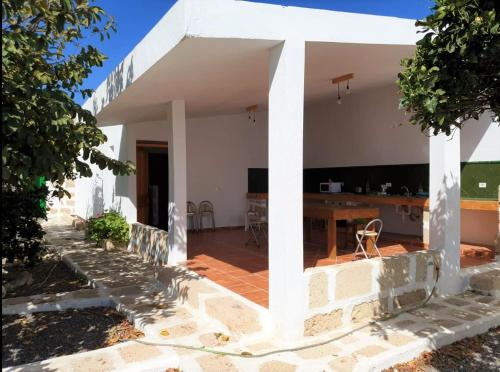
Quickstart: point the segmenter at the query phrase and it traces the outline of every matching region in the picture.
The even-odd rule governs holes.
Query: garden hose
[[[48,280],[55,269],[61,261],[59,259],[51,268],[48,273],[44,280],[41,282],[33,286],[36,288],[41,288]]]
[[[429,302],[436,290],[440,272],[440,268],[434,260],[433,264],[435,269],[436,277],[432,290],[426,298],[419,304],[400,309],[399,311],[384,315],[381,316],[376,319],[336,337],[320,342],[303,346],[290,348],[279,349],[257,354],[253,354],[249,352],[241,352],[241,353],[218,350],[204,347],[205,346],[195,346],[172,343],[153,342],[140,340],[132,340],[135,342],[150,346],[166,346],[176,348],[185,349],[204,352],[218,355],[245,358],[261,358],[266,356],[288,352],[295,352],[325,345],[350,335],[368,326],[374,325],[379,321],[384,321],[396,318],[397,317],[404,313],[424,307]]]
[[[58,259],[54,265],[52,266],[47,275],[43,281],[39,283],[34,286],[36,288],[41,288],[48,280],[55,269],[62,261],[62,252],[59,250],[57,250],[57,253]]]

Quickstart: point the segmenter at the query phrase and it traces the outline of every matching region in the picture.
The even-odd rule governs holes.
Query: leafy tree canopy
[[[496,117],[500,116],[500,2],[493,0],[436,0],[433,14],[416,24],[424,35],[418,43],[414,57],[402,61],[403,70],[398,77],[398,83],[402,97],[400,102],[402,107],[411,114],[410,123],[421,127],[422,131],[437,134],[444,131],[448,136],[455,127],[461,127],[465,121],[472,118],[477,120],[484,111],[491,111]]]
[[[73,100],[78,93],[88,98],[92,92],[82,87],[82,83],[95,67],[101,66],[106,57],[93,46],[88,44],[89,37],[107,38],[115,26],[114,20],[105,13],[100,7],[93,5],[93,0],[7,0],[2,2],[2,94],[3,98],[2,121],[3,146],[2,153],[2,189],[30,190],[38,176],[44,176],[55,185],[59,198],[64,195],[63,183],[65,179],[73,179],[79,176],[92,176],[90,166],[80,158],[98,166],[102,169],[108,168],[115,174],[129,174],[134,170],[131,162],[124,163],[107,157],[96,148],[106,141],[106,137],[96,125],[96,118]]]

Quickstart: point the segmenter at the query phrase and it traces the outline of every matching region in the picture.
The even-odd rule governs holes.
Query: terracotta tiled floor
[[[268,308],[268,266],[267,247],[264,243],[260,248],[252,244],[245,246],[248,236],[244,229],[223,229],[223,230],[189,233],[188,238],[188,259],[187,266],[198,273],[205,276],[219,284],[263,306]],[[342,263],[352,261],[352,250],[339,250],[337,263],[326,257],[326,237],[324,231],[316,231],[313,236],[314,244],[304,243],[304,268]],[[419,237],[385,233],[381,237],[378,245],[383,256],[388,256],[401,254],[424,249]],[[492,261],[489,248],[465,244],[462,244],[461,266],[466,267],[479,265]]]

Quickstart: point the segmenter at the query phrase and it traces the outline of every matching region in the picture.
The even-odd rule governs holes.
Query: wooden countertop
[[[304,203],[304,216],[307,217],[326,219],[332,218],[335,220],[350,220],[358,218],[374,218],[379,216],[379,209],[375,207],[365,206],[344,206],[326,205],[322,203],[307,202],[309,203]]]
[[[315,201],[322,201],[326,200],[333,201],[346,201],[361,202],[376,205],[408,205],[422,208],[428,210],[429,206],[429,202],[428,198],[420,197],[388,196],[342,193],[304,193],[304,200]],[[498,211],[498,207],[499,201],[493,200],[485,200],[463,199],[461,201],[461,209],[469,210]],[[247,199],[268,199],[268,194],[266,193],[247,193]]]

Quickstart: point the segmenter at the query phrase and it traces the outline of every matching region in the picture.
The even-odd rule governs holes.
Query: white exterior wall
[[[329,101],[306,104],[304,122],[304,168],[369,165],[425,163],[429,161],[429,141],[417,128],[408,125],[397,126],[405,118],[397,106],[397,89],[393,86],[344,96],[341,105],[337,105],[334,97]],[[267,112],[258,112],[255,126],[245,114],[187,119],[187,199],[197,203],[205,199],[214,202],[217,226],[243,226],[246,207],[247,168],[267,168]],[[136,176],[115,178],[109,171],[100,172],[98,178],[78,180],[76,184],[76,213],[85,218],[110,207],[120,208],[129,221],[136,221]],[[137,140],[168,141],[164,122],[149,122],[102,128],[108,138],[108,144],[102,148],[111,154],[110,145],[114,148],[112,157],[135,162],[136,158],[135,144]],[[461,134],[461,161],[483,161],[500,160],[500,127],[486,116],[481,121],[466,125]],[[495,212],[462,211],[462,241],[475,243],[492,244],[498,224]],[[385,230],[410,234],[422,234],[422,220],[401,222],[401,218],[394,213],[394,207],[380,206]],[[101,186],[104,198],[96,198],[97,202],[92,203],[92,195],[99,192]]]
[[[90,167],[95,175],[91,178],[80,178],[75,181],[75,213],[79,216],[85,218],[95,216],[108,209],[114,209],[122,211],[128,217],[133,216],[135,219],[135,206],[130,203],[129,190],[127,182],[127,177],[117,177],[107,170],[100,170],[96,165]],[[107,143],[101,146],[100,150],[108,156],[114,159],[119,159],[123,160],[130,159],[128,155],[126,126],[121,125],[112,126],[101,128],[108,139]],[[135,150],[134,152],[134,161],[135,159]]]

